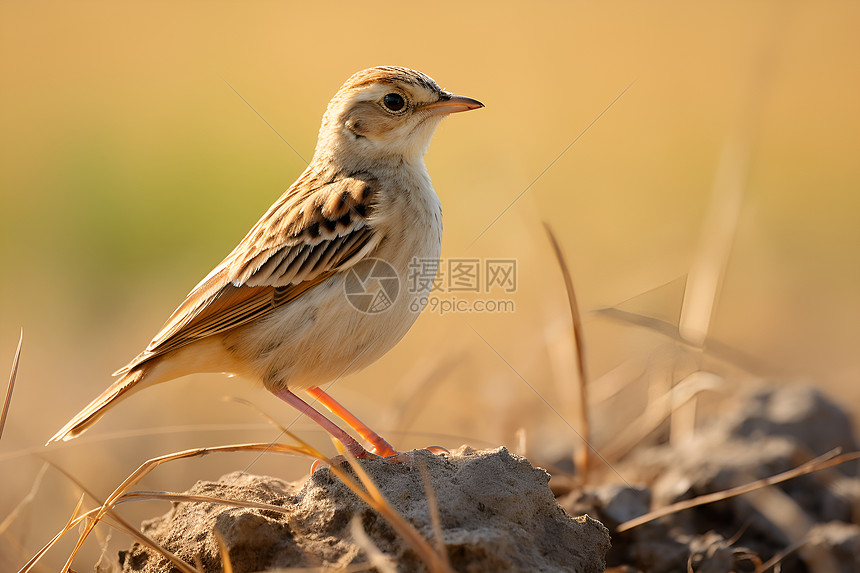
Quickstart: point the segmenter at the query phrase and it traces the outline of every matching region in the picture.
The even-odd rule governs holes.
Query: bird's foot
[[[359,452],[354,452],[350,449],[351,452],[356,459],[384,459],[388,464],[411,463],[412,457],[411,452],[398,452],[392,449],[390,455],[381,455],[376,452],[376,448],[373,448],[369,451],[363,448]],[[427,446],[424,450],[437,455],[449,455],[450,451],[443,447],[439,446]],[[312,463],[310,473],[312,474],[318,470],[329,466],[318,460]],[[338,465],[346,461],[346,457],[342,454],[334,457],[331,460],[333,464]]]
[[[412,458],[412,452],[406,452],[402,453],[395,453],[395,455],[387,456],[384,457],[385,461],[390,464],[411,462]],[[450,451],[443,447],[439,446],[429,446],[422,449],[436,455],[449,455]]]
[[[450,455],[450,451],[445,448],[441,446],[429,446],[424,448],[428,452],[439,455]]]
[[[393,457],[401,454],[384,440],[380,438],[377,442],[373,442],[368,454],[374,455],[385,458]]]

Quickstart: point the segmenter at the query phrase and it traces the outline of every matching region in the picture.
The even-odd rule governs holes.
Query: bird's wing
[[[275,309],[292,301],[338,271],[350,267],[372,251],[382,238],[369,221],[375,209],[377,181],[364,173],[325,182],[309,170],[274,204],[233,251],[199,284],[194,288],[143,352],[115,375],[123,375],[145,362],[202,338],[227,331],[265,316]]]

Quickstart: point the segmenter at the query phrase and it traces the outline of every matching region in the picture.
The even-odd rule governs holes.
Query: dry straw
[[[11,402],[12,393],[13,391],[18,369],[23,340],[23,328],[20,334],[19,340],[13,361],[10,377],[2,410],[0,414],[0,437],[2,437],[3,430],[6,422],[7,416]]]
[[[162,500],[174,502],[201,502],[258,509],[284,513],[289,510],[280,506],[211,496],[193,495],[165,492],[138,492],[128,491],[154,469],[164,463],[216,453],[231,452],[267,452],[299,455],[317,460],[328,465],[330,471],[361,499],[385,518],[393,528],[411,547],[432,573],[452,573],[442,547],[434,549],[409,522],[394,510],[358,462],[348,452],[344,454],[354,472],[360,480],[360,484],[347,475],[339,465],[281,426],[282,432],[296,441],[298,446],[279,443],[252,443],[192,449],[165,455],[148,460],[122,482],[103,503],[80,482],[62,469],[58,468],[84,492],[68,522],[18,573],[28,573],[55,544],[71,529],[81,525],[83,529],[62,570],[69,570],[76,555],[97,524],[103,522],[132,536],[137,542],[162,555],[183,573],[200,573],[198,568],[185,562],[134,527],[115,512],[115,507],[122,502],[150,500]],[[99,507],[80,514],[83,499],[88,496],[100,503]],[[225,571],[229,572],[230,563],[222,539],[218,539]]]
[[[615,530],[619,533],[672,514],[688,509],[720,501],[748,493],[795,478],[804,475],[833,467],[855,460],[860,459],[860,452],[852,452],[839,455],[840,449],[838,448],[788,471],[722,491],[704,495],[691,499],[678,502],[620,524]]]
[[[577,371],[578,375],[577,379],[579,394],[579,415],[581,424],[580,433],[583,443],[578,452],[577,466],[581,469],[582,482],[587,484],[591,465],[590,427],[588,413],[588,383],[585,359],[585,354],[582,321],[569,268],[560,246],[550,225],[545,221],[544,225],[564,279],[568,299],[574,338]]]

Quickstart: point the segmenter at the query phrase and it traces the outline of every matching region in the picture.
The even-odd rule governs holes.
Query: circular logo
[[[363,260],[347,270],[344,285],[345,296],[353,307],[363,313],[372,314],[382,313],[390,308],[397,298],[400,288],[400,279],[395,269],[386,261],[376,258],[370,258]]]

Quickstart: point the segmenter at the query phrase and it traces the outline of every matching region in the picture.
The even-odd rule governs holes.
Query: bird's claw
[[[411,462],[412,456],[410,451],[405,453],[397,453],[396,455],[390,456],[384,458],[386,462],[391,464]],[[450,451],[443,447],[439,446],[429,446],[424,448],[424,450],[436,455],[449,455]]]
[[[392,450],[394,454],[385,456],[379,455],[373,451],[364,450],[353,456],[358,459],[382,459],[391,464],[406,463],[411,462],[412,457],[409,452],[399,452]],[[427,446],[424,450],[436,455],[449,455],[450,451],[443,447],[439,446]],[[312,474],[318,470],[329,466],[319,460],[315,460],[311,466],[310,473]],[[342,454],[331,458],[332,463],[336,465],[343,463],[347,459]]]
[[[450,455],[450,451],[445,448],[441,446],[429,446],[424,448],[428,452],[438,455]]]

